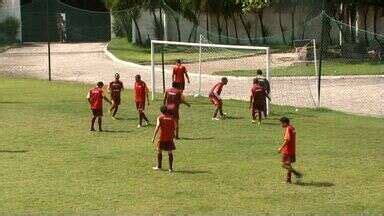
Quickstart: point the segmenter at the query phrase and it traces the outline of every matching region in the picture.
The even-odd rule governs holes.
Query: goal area
[[[172,85],[172,70],[178,58],[186,68],[191,82],[186,84],[184,93],[188,95],[201,96],[208,96],[209,92],[214,85],[221,80],[221,77],[227,77],[229,81],[222,94],[223,99],[249,100],[251,86],[257,70],[262,70],[266,79],[269,79],[270,69],[270,48],[268,47],[214,44],[207,43],[201,35],[199,43],[194,43],[154,40],[151,41],[151,47],[152,99],[155,99],[156,93],[163,92]],[[253,76],[242,76],[242,73],[252,71]]]
[[[320,102],[319,97],[318,66],[316,43],[315,39],[301,40],[294,41],[293,47],[289,47],[284,50],[276,48],[272,54],[271,47],[214,44],[208,41],[201,35],[199,43],[152,40],[151,45],[152,98],[155,99],[157,93],[163,92],[172,85],[172,70],[178,58],[187,69],[191,82],[186,84],[184,93],[188,95],[203,96],[208,96],[209,92],[214,85],[221,80],[221,77],[227,77],[229,81],[222,94],[222,99],[233,99],[247,101],[249,100],[250,90],[253,83],[253,78],[257,77],[257,70],[261,70],[264,78],[268,80],[270,84],[270,97],[272,101],[267,100],[267,110],[269,114],[272,110],[271,104],[278,105],[273,108],[276,112],[280,111],[287,112],[294,111],[301,107],[318,107]]]

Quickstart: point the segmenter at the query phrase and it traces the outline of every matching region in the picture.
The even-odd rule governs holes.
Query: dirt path
[[[129,89],[133,84],[134,76],[140,73],[145,81],[149,84],[151,83],[151,74],[148,66],[143,66],[127,63],[122,63],[111,60],[104,52],[105,43],[82,43],[80,44],[52,44],[51,50],[52,76],[53,80],[64,80],[90,83],[94,83],[101,80],[107,83],[112,79],[114,73],[119,72],[123,81]],[[352,76],[354,77],[336,78],[324,78],[321,85],[322,89],[321,105],[328,108],[352,113],[379,116],[384,116],[384,76]],[[40,78],[46,79],[48,74],[47,67],[47,56],[46,52],[47,48],[45,44],[35,43],[12,49],[0,54],[0,72],[5,73],[18,75],[25,74]],[[272,95],[273,103],[283,105],[287,105],[299,107],[312,107],[316,106],[317,98],[317,87],[316,82],[313,78],[301,77],[294,78],[272,78]],[[223,98],[239,99],[244,100],[248,99],[249,89],[252,78],[243,78],[229,77],[229,84],[225,89],[223,93]],[[212,85],[218,81],[219,77],[206,74],[202,75],[202,91],[205,96],[209,91]],[[198,74],[191,74],[192,83],[187,86],[186,93],[195,95],[198,91]],[[162,90],[162,79],[161,72],[157,70],[156,77],[156,85],[158,90]],[[170,82],[170,76],[166,76],[166,82],[168,86]],[[225,65],[226,69],[232,65]]]

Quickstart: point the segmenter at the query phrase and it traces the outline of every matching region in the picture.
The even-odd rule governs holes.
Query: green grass
[[[177,172],[171,175],[166,172],[153,172],[150,167],[155,164],[155,155],[150,141],[154,126],[138,129],[131,90],[124,93],[118,122],[105,116],[104,129],[111,132],[93,133],[88,132],[90,114],[85,96],[90,86],[63,82],[51,82],[0,76],[0,89],[3,93],[0,99],[0,171],[1,181],[0,212],[9,213],[146,213],[154,214],[169,213],[285,213],[379,213],[384,211],[382,187],[383,183],[383,119],[356,116],[325,110],[302,109],[298,112],[291,112],[290,108],[276,107],[277,112],[259,128],[251,124],[245,102],[225,101],[225,108],[232,118],[218,122],[212,122],[210,118],[212,107],[207,100],[190,98],[193,108],[182,107],[181,135],[183,139],[178,142],[175,157],[175,168]],[[280,157],[276,152],[281,140],[282,132],[277,120],[282,114],[290,116],[298,131],[297,162],[295,166],[306,174],[302,185],[287,185],[283,183],[284,172],[280,166]],[[160,101],[156,101],[148,108],[149,117],[153,122],[158,112]],[[163,161],[167,165],[166,155]]]
[[[323,65],[322,75],[329,76],[352,75],[384,75],[384,63],[378,63],[363,61],[356,61],[344,59],[338,59],[334,60],[324,60]],[[282,67],[272,68],[272,76],[315,76],[314,64],[307,65],[295,65],[286,67]],[[219,71],[214,73],[215,75],[228,76],[239,76],[252,77],[256,75],[256,70],[234,70],[232,71]]]

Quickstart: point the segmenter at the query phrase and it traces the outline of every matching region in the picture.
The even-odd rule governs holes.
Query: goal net
[[[227,77],[229,81],[222,94],[223,99],[249,100],[251,86],[253,78],[256,77],[256,71],[259,69],[263,71],[266,76],[268,76],[270,67],[270,58],[269,47],[231,45],[213,44],[209,43],[201,35],[199,43],[192,43],[180,42],[151,40],[151,47],[152,91],[152,98],[156,98],[156,92],[162,92],[172,85],[172,69],[175,64],[177,59],[180,59],[187,70],[190,77],[190,84],[186,83],[184,94],[195,95],[208,96],[209,92],[214,85],[221,80],[221,77]]]

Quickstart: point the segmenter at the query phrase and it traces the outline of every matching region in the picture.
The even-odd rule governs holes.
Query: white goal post
[[[156,71],[162,70],[160,68],[156,68],[155,55],[156,49],[156,45],[169,46],[177,46],[189,48],[194,48],[196,51],[196,53],[199,52],[198,59],[195,64],[198,64],[198,70],[197,74],[198,78],[198,95],[202,95],[202,63],[205,59],[202,59],[202,50],[207,48],[213,49],[217,48],[219,50],[237,50],[262,51],[265,56],[259,57],[264,59],[262,60],[265,64],[266,79],[270,81],[270,73],[271,75],[270,66],[271,66],[270,49],[269,47],[252,46],[234,45],[215,44],[205,43],[202,42],[202,37],[200,37],[200,43],[179,42],[173,41],[151,40],[151,66],[152,96],[152,100],[154,100],[156,95],[156,90],[158,90],[160,86],[156,86]],[[270,111],[270,105],[268,101],[267,106],[267,110]],[[247,90],[249,92],[248,86],[244,86]],[[230,61],[230,57],[227,57],[227,60]],[[220,75],[216,77],[220,80]],[[248,69],[257,69],[255,67]],[[180,55],[180,59],[184,58]],[[257,63],[255,61],[254,67]],[[205,80],[206,75],[204,75]],[[238,84],[241,85],[241,83]]]

